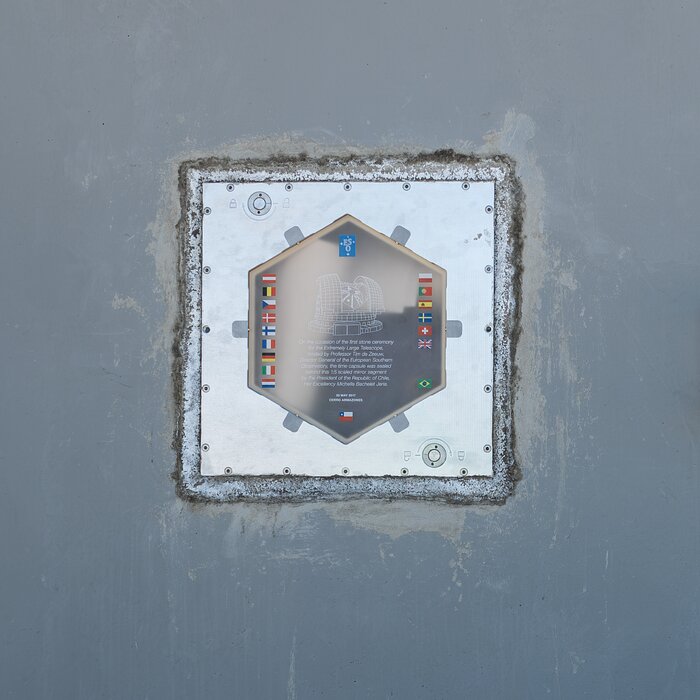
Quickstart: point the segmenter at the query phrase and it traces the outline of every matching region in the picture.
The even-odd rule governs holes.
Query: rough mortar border
[[[175,473],[180,497],[193,502],[294,502],[360,499],[416,499],[458,504],[503,504],[521,475],[515,460],[514,396],[516,375],[515,351],[520,329],[520,293],[523,195],[512,158],[502,155],[484,157],[445,150],[432,153],[312,158],[303,153],[296,156],[279,155],[264,159],[205,158],[183,162],[179,169],[181,217],[178,223],[179,247],[178,275],[179,289],[179,313],[174,346],[174,384],[178,414],[175,441],[179,461]],[[201,253],[202,195],[204,182],[401,181],[428,181],[432,180],[495,181],[494,356],[493,477],[397,477],[205,476],[200,475],[200,399]]]

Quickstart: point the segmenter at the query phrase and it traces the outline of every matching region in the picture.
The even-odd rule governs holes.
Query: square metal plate
[[[220,500],[243,498],[282,499],[396,495],[496,501],[512,481],[510,390],[510,339],[515,325],[514,288],[516,247],[512,243],[516,203],[514,182],[508,161],[481,160],[470,163],[421,163],[418,170],[396,160],[391,170],[376,163],[359,162],[338,172],[328,172],[328,166],[246,170],[186,164],[185,207],[186,316],[183,337],[181,453],[183,490],[189,495]],[[329,279],[340,290],[331,325],[318,325],[319,308]],[[418,284],[429,268],[446,272],[446,294]],[[420,343],[420,332],[434,336],[435,343]],[[444,365],[433,366],[444,350]],[[379,376],[380,387],[367,380]],[[421,397],[421,381],[429,395]]]
[[[202,319],[209,332],[202,336],[202,383],[209,388],[201,398],[201,441],[209,447],[202,457],[202,474],[225,475],[227,466],[236,475],[283,475],[285,467],[293,474],[324,476],[347,474],[376,476],[410,474],[437,476],[491,475],[493,352],[493,319],[494,213],[494,182],[478,182],[463,190],[461,182],[446,182],[413,182],[408,190],[401,182],[354,182],[348,191],[342,183],[318,182],[278,183],[234,183],[205,183],[203,193],[204,216],[202,230],[202,264],[207,271],[202,280]],[[283,233],[296,226],[306,235],[316,232],[348,213],[389,238],[397,225],[411,232],[406,247],[447,270],[447,319],[462,322],[462,337],[447,339],[446,389],[407,410],[408,427],[397,434],[387,421],[347,445],[305,421],[296,433],[282,427],[287,411],[270,400],[281,384],[263,396],[248,389],[249,347],[264,339],[281,341],[280,322],[305,306],[314,312],[315,289],[308,289],[308,298],[294,301],[294,309],[284,309],[282,293],[275,294],[275,310],[264,315],[279,322],[263,325],[265,329],[277,328],[276,337],[233,338],[232,322],[249,319],[248,271],[289,248]],[[419,338],[412,323],[415,344],[366,358],[377,366],[391,354],[403,354],[409,365],[423,356],[435,355],[437,349],[415,350]],[[271,349],[280,360],[297,349],[293,346],[312,341],[301,317],[289,333],[288,349]],[[395,376],[400,358],[393,358],[389,384],[378,391],[395,395],[405,383],[414,384],[427,370],[417,370],[413,377]],[[431,467],[421,456],[428,444],[444,444],[448,457],[440,467]],[[272,200],[267,216],[252,215],[247,203],[252,194],[263,192]],[[369,274],[378,252],[357,252],[358,272]],[[368,342],[397,341],[397,334],[384,327]],[[305,271],[310,287],[332,262],[322,269]],[[340,263],[340,270],[349,262],[330,246],[324,246]],[[376,260],[377,266],[397,265],[397,277],[402,273],[401,262]],[[284,376],[301,372],[304,355]],[[335,337],[334,343],[347,343],[352,336]],[[415,273],[410,279],[412,289],[419,285]],[[355,405],[355,423],[363,409]],[[249,320],[252,325],[263,316],[262,312]],[[301,279],[291,281],[290,286],[301,285]],[[386,297],[391,280],[383,286]],[[309,250],[310,259],[320,255]]]

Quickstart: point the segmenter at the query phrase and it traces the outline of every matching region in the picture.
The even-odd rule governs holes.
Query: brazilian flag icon
[[[432,380],[430,379],[422,378],[417,380],[417,387],[421,389],[427,389],[432,388]]]

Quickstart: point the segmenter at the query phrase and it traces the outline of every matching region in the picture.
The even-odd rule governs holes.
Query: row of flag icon
[[[261,387],[266,388],[275,388],[276,384],[276,333],[277,311],[276,286],[277,279],[275,274],[264,274],[261,279],[262,288],[261,321]]]
[[[418,310],[418,350],[432,350],[433,320],[433,303],[432,299],[433,295],[433,278],[432,273],[421,272],[418,276],[418,299],[417,304]],[[419,378],[416,382],[417,389],[427,390],[432,388],[432,379],[428,378]]]
[[[418,349],[427,350],[432,350],[433,320],[433,314],[432,310],[433,304],[432,298],[433,294],[433,287],[432,289],[433,278],[432,273],[422,272],[418,274],[418,298],[417,305],[419,310],[418,315]]]

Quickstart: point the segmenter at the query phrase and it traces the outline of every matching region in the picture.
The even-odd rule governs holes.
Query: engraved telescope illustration
[[[380,331],[384,324],[375,317],[385,310],[382,288],[374,279],[366,276],[358,276],[351,282],[343,282],[337,274],[329,274],[318,277],[315,315],[309,326],[315,331],[335,336],[359,335]]]

